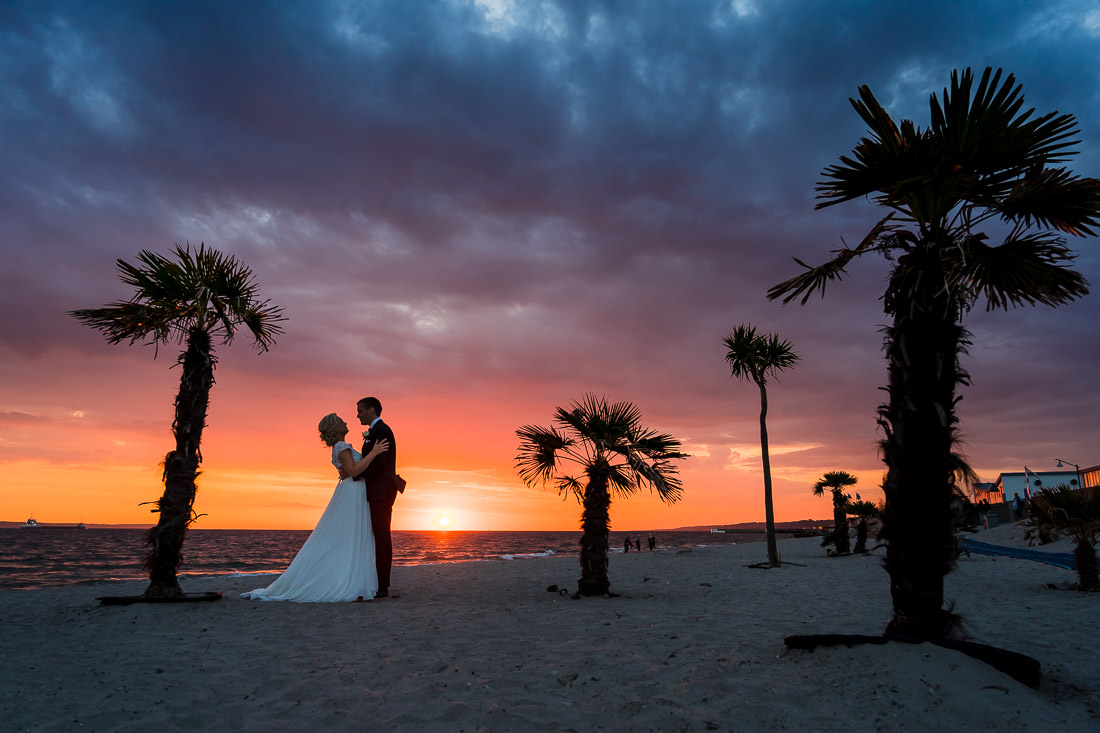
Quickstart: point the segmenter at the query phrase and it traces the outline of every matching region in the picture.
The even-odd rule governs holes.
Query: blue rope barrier
[[[968,551],[979,554],[1010,557],[1044,563],[1071,570],[1076,570],[1076,559],[1072,553],[1056,553],[1002,546],[976,541],[964,536],[958,537]]]

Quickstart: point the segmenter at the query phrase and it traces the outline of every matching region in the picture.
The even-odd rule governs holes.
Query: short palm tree
[[[102,308],[71,311],[70,315],[102,333],[110,344],[151,340],[155,345],[177,343],[186,346],[177,360],[182,369],[172,428],[176,446],[165,457],[163,469],[164,490],[153,511],[159,513],[158,523],[146,533],[145,544],[149,549],[145,565],[151,576],[144,597],[177,597],[183,595],[176,576],[187,526],[194,520],[195,482],[201,461],[200,443],[206,420],[216,361],[211,336],[220,334],[223,345],[231,342],[243,325],[261,351],[266,351],[282,331],[277,322],[284,320],[281,309],[258,299],[258,290],[251,271],[236,259],[200,244],[197,250],[177,244],[174,259],[148,251],[139,252],[137,266],[121,260],[116,261],[122,282],[136,289],[130,300],[111,303]]]
[[[857,145],[852,156],[826,168],[818,187],[818,209],[865,197],[888,211],[856,247],[839,249],[831,261],[807,271],[770,289],[768,298],[806,299],[845,274],[845,266],[856,256],[879,253],[893,263],[883,302],[892,323],[884,332],[888,371],[887,402],[878,409],[886,468],[884,529],[894,614],[886,630],[928,638],[942,638],[958,630],[959,618],[943,608],[943,578],[955,565],[952,519],[957,477],[967,469],[956,451],[958,388],[970,382],[959,361],[970,340],[961,318],[984,296],[989,309],[1030,304],[1061,305],[1088,293],[1086,279],[1069,267],[1075,257],[1062,235],[1090,235],[1100,213],[1100,180],[1078,177],[1055,165],[1074,155],[1075,118],[1054,112],[1034,118],[1032,110],[1022,111],[1023,95],[1013,76],[986,69],[976,86],[972,71],[952,72],[950,88],[930,97],[931,126],[923,130],[907,119],[897,125],[865,85],[852,104],[871,130]],[[995,218],[1003,224],[1004,240],[993,246],[978,228]]]
[[[666,503],[674,503],[682,497],[682,487],[674,460],[686,458],[679,441],[644,427],[639,409],[629,402],[608,403],[606,399],[589,394],[565,408],[557,408],[552,428],[524,425],[516,431],[520,444],[516,462],[520,477],[528,487],[553,483],[561,494],[573,494],[582,506],[580,551],[581,575],[578,587],[579,595],[594,596],[609,594],[608,561],[611,496],[627,497],[648,486]]]
[[[1027,522],[1032,528],[1028,532],[1062,534],[1071,538],[1075,545],[1074,552],[1079,580],[1079,589],[1092,590],[1100,589],[1100,571],[1096,554],[1096,546],[1100,533],[1100,490],[1072,489],[1064,484],[1059,484],[1033,494],[1029,507],[1029,516]]]
[[[825,473],[814,485],[813,490],[814,496],[824,496],[826,489],[830,490],[833,505],[834,517],[834,532],[825,540],[835,545],[837,554],[850,554],[850,548],[847,515],[846,510],[850,496],[844,493],[844,489],[854,485],[859,481],[856,477],[844,471],[831,471]]]
[[[779,567],[780,563],[776,538],[772,493],[771,471],[766,420],[768,409],[767,384],[769,377],[777,379],[778,373],[797,364],[799,357],[794,351],[792,345],[775,334],[760,334],[752,325],[742,324],[733,329],[723,342],[727,349],[726,360],[731,370],[731,375],[739,379],[751,379],[759,387],[761,409],[759,418],[764,484],[765,522],[769,568]]]
[[[845,510],[847,514],[858,518],[856,533],[856,543],[852,553],[865,553],[869,527],[869,520],[880,518],[881,512],[877,504],[869,501],[856,501],[848,503]]]

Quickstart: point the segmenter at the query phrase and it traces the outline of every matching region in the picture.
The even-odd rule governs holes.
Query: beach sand
[[[94,596],[140,593],[143,584],[0,592],[0,725],[5,731],[348,730],[447,731],[902,731],[1100,731],[1100,595],[1048,589],[1077,580],[1072,571],[1034,562],[974,555],[947,578],[947,595],[966,618],[970,639],[1032,656],[1042,663],[1042,685],[1035,690],[966,655],[929,644],[816,648],[813,652],[786,649],[784,635],[819,633],[880,634],[891,614],[887,575],[881,567],[882,548],[863,556],[827,558],[818,538],[782,540],[783,569],[746,568],[765,559],[764,543],[612,555],[609,574],[618,598],[575,599],[545,590],[550,584],[576,589],[578,558],[562,557],[394,568],[393,598],[367,603],[311,604],[246,601],[238,593],[267,583],[253,578],[184,579],[187,592],[223,591],[226,598],[214,603],[99,606]],[[989,542],[1018,541],[1023,532],[1009,525],[977,536]]]

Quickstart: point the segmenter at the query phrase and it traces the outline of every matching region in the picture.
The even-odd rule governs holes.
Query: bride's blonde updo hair
[[[346,430],[346,423],[335,413],[330,413],[323,417],[318,424],[318,428],[321,440],[328,446],[332,446],[343,437],[343,431]]]

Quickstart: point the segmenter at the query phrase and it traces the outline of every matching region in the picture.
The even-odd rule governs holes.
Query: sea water
[[[145,551],[142,542],[145,530],[137,529],[39,527],[35,528],[0,528],[0,589],[30,589],[141,580],[147,576],[142,567]],[[409,565],[489,561],[526,561],[550,556],[579,554],[580,532],[498,531],[393,531],[394,565]],[[309,530],[231,530],[195,529],[188,532],[183,547],[179,577],[271,575],[284,571],[310,534]],[[653,532],[659,551],[763,540],[761,533],[712,534],[708,532],[665,530]],[[642,540],[642,552],[648,552],[648,532],[611,532],[611,553],[623,553],[626,537]]]

